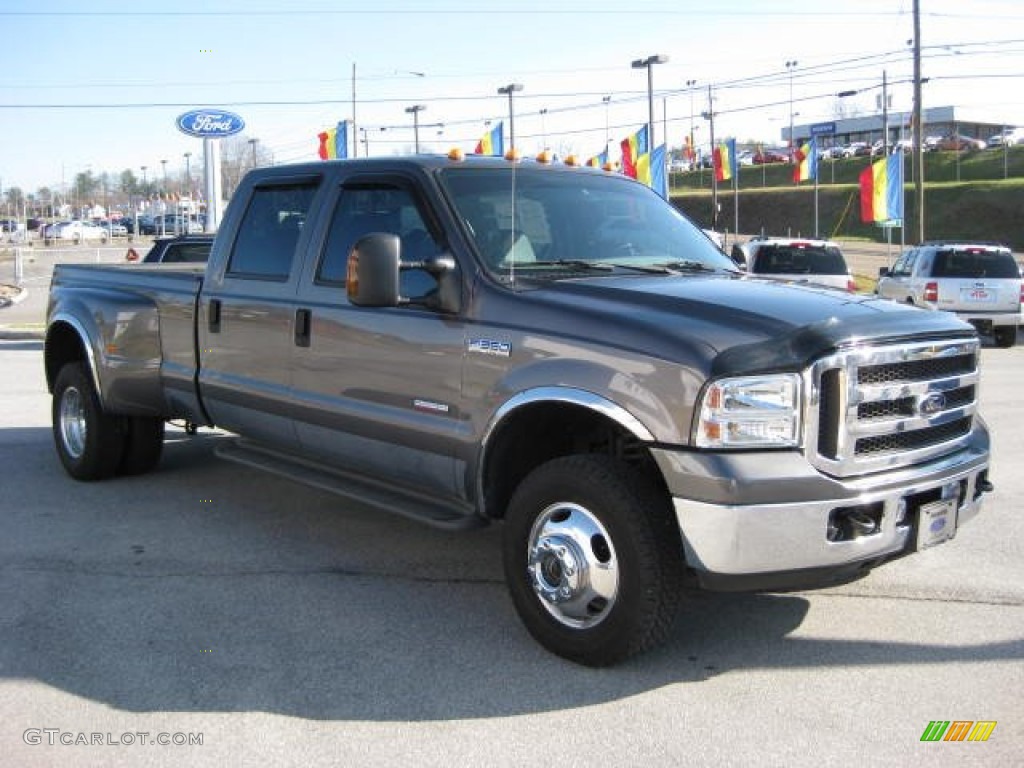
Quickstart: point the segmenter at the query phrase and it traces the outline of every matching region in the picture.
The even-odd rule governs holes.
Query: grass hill
[[[1018,252],[1024,250],[1024,145],[1007,150],[990,150],[967,153],[941,152],[925,154],[925,233],[927,240],[960,238],[1003,242]],[[739,232],[744,234],[795,235],[814,235],[814,182],[792,183],[792,166],[780,164],[765,166],[743,166],[739,173]],[[860,221],[858,176],[868,163],[867,157],[822,162],[818,188],[818,235],[829,238],[886,241],[885,230]],[[712,219],[711,171],[706,170],[671,174],[671,201],[701,225],[710,228]],[[734,231],[736,197],[730,182],[720,183],[718,229]],[[907,242],[914,241],[916,232],[914,201],[913,170],[909,156],[906,169]],[[892,239],[900,239],[896,229]]]

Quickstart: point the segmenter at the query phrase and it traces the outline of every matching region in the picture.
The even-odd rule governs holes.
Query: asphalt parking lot
[[[691,594],[666,646],[611,670],[584,669],[545,653],[521,627],[502,584],[498,527],[451,534],[342,503],[329,495],[223,462],[212,455],[223,435],[211,431],[192,438],[172,428],[161,468],[153,474],[96,484],[77,484],[63,473],[53,449],[39,340],[0,340],[0,764],[21,766],[338,765],[589,765],[622,766],[730,765],[1017,766],[1024,751],[1024,519],[1021,513],[1024,447],[1018,394],[1024,347],[983,349],[982,411],[994,432],[993,491],[980,515],[947,544],[894,563],[853,584],[820,592],[744,595]],[[921,742],[922,732],[934,721],[995,721],[988,742]],[[34,312],[28,301],[1,311]]]

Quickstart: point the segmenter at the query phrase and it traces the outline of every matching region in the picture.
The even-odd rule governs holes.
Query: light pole
[[[251,151],[252,167],[255,168],[257,163],[256,154],[256,146],[259,139],[253,138],[248,139],[248,144],[250,145]]]
[[[548,111],[548,108],[542,108],[539,112],[540,117],[541,121],[542,137],[542,145],[541,150],[544,151],[547,149],[546,131],[546,124],[545,117]]]
[[[789,74],[789,134],[790,160],[794,159],[793,158],[794,137],[793,134],[793,71],[799,63],[795,60],[789,60],[784,63]]]
[[[509,131],[510,139],[509,151],[514,151],[515,145],[514,122],[513,93],[523,91],[523,85],[519,83],[511,83],[497,89],[498,94],[508,96],[509,110],[509,119],[510,127]]]
[[[641,69],[646,68],[648,76],[648,104],[649,108],[648,131],[648,150],[651,152],[656,145],[654,138],[654,116],[653,93],[653,65],[668,62],[669,58],[667,55],[656,54],[643,59],[634,60],[631,64],[632,68],[637,69]]]
[[[405,108],[405,112],[413,115],[414,131],[414,141],[415,153],[419,154],[420,149],[419,140],[419,136],[418,113],[426,109],[426,106],[418,104]]]
[[[167,160],[162,158],[161,162],[162,166],[163,191],[166,195],[167,189],[167,183],[166,168]]]
[[[191,200],[192,194],[190,168],[190,162],[191,152],[185,152],[184,156],[186,163],[186,190],[188,198]]]
[[[689,159],[691,163],[696,163],[696,151],[694,131],[694,104],[693,100],[694,92],[694,87],[698,82],[694,79],[686,80],[686,86],[689,90],[690,96],[690,123],[689,146]]]

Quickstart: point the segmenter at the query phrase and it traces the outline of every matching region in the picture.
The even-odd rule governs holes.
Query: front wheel
[[[53,390],[52,413],[53,434],[58,455],[66,471],[76,479],[86,481],[103,479],[115,475],[121,460],[125,441],[118,418],[104,413],[89,373],[82,362],[65,364],[58,373]]]
[[[553,653],[588,666],[610,666],[665,640],[681,596],[683,572],[683,554],[680,536],[666,496],[647,479],[623,463],[602,455],[574,455],[551,460],[531,472],[516,490],[508,508],[503,539],[504,572],[514,604],[524,624],[536,640]]]
[[[1017,342],[1017,326],[998,326],[993,329],[994,340],[997,346],[1001,348],[1007,348],[1015,346]]]

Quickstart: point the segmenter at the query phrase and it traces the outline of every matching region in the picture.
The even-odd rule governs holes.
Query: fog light
[[[905,524],[907,515],[908,506],[905,498],[900,498],[897,503],[895,518],[895,523],[897,526]]]

